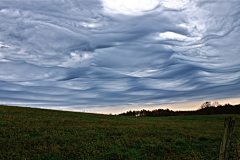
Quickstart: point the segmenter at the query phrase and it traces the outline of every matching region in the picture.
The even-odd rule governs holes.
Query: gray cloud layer
[[[119,1],[79,0],[34,0],[30,1],[24,0],[0,0],[0,102],[4,104],[19,104],[33,106],[57,107],[61,106],[66,107],[70,110],[77,109],[82,110],[86,108],[99,107],[99,111],[106,106],[115,108],[121,105],[128,105],[137,104],[142,105],[150,103],[155,104],[171,103],[171,101],[216,99],[240,97],[240,59],[240,10],[240,1],[180,1],[149,1],[147,5],[132,5],[128,2]]]

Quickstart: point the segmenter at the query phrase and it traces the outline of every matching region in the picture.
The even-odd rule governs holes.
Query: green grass
[[[233,159],[240,159],[240,115],[208,115],[161,117],[139,117],[117,116],[82,113],[19,107],[0,106],[0,159],[23,159],[50,160],[81,159],[175,159],[187,159],[206,160],[214,158],[219,154],[225,117],[233,116],[236,120],[234,130],[231,154],[234,155]]]

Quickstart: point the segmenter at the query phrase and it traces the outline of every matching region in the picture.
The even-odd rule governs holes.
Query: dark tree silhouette
[[[162,109],[156,109],[151,111],[147,110],[135,111],[127,111],[126,113],[122,113],[118,115],[136,116],[146,116],[151,117],[168,116],[174,116],[185,115],[183,116],[190,115],[203,115],[222,114],[240,114],[240,104],[234,105],[232,105],[228,103],[224,105],[221,105],[217,102],[212,103],[212,105],[211,106],[211,102],[204,102],[200,107],[199,109],[192,111],[174,111],[167,109],[166,110]]]
[[[205,102],[201,105],[199,109],[203,109],[211,106],[211,102],[207,102],[209,101]]]

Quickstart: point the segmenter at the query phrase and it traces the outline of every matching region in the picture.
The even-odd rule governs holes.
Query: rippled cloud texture
[[[208,1],[172,0],[52,0],[0,0],[0,103],[5,104],[52,108],[60,107],[70,110],[90,110],[97,112],[108,109],[109,110],[119,109],[128,110],[133,106],[159,105],[164,104],[211,99],[234,98],[240,97],[240,9],[240,1],[223,0]]]

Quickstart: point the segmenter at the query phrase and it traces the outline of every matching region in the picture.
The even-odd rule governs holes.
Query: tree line
[[[137,111],[139,110],[135,111],[136,110],[124,112],[118,115],[133,116],[145,116],[150,117],[169,116],[176,116],[195,115],[203,115],[222,114],[240,114],[240,104],[234,105],[229,104],[229,103],[222,105],[217,102],[212,103],[210,102],[204,102],[197,110],[193,111],[174,111],[167,109],[156,109],[151,111],[143,109],[144,110]]]

